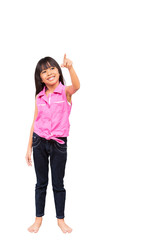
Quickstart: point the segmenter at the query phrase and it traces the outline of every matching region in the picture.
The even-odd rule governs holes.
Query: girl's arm
[[[69,94],[70,96],[76,92],[80,87],[80,83],[77,75],[73,67],[73,66],[69,69],[68,69],[69,71],[72,83],[72,85],[68,86],[66,86],[66,94]]]
[[[31,127],[29,141],[27,151],[25,158],[28,165],[28,166],[32,166],[31,154],[32,152],[32,139],[34,127],[34,122],[36,118],[38,113],[38,110],[37,105],[35,100],[35,108],[34,119]],[[36,99],[37,101],[37,97],[36,95]]]
[[[66,58],[66,54],[64,54],[63,64],[61,64],[61,67],[65,67],[68,68],[70,75],[72,83],[72,85],[70,86],[66,86],[66,95],[69,95],[70,96],[76,92],[80,87],[80,83],[77,75],[72,65],[72,61],[70,59]]]
[[[29,139],[27,150],[31,149],[32,147],[32,139],[34,126],[34,122],[33,122],[31,127]]]
[[[32,139],[34,127],[34,122],[38,114],[38,110],[37,105],[35,100],[35,108],[34,117],[30,132],[29,141],[27,150],[31,149],[32,147]],[[37,101],[37,97],[36,95],[36,99]]]

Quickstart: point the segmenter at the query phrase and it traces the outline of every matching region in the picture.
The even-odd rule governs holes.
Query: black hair
[[[36,89],[35,98],[37,94],[41,91],[42,91],[45,85],[45,83],[43,83],[40,77],[40,73],[45,69],[49,68],[50,66],[55,67],[57,68],[60,75],[59,78],[59,82],[60,82],[64,85],[65,85],[65,81],[60,67],[59,65],[53,58],[49,57],[45,57],[45,58],[40,59],[38,63],[37,64],[35,71],[35,76],[34,74],[35,80],[35,85]]]

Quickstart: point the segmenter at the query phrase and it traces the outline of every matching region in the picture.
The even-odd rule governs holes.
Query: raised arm
[[[70,59],[66,58],[66,54],[64,54],[63,64],[61,64],[61,67],[65,67],[68,68],[70,74],[72,85],[68,86],[67,85],[65,89],[66,91],[66,95],[72,96],[72,94],[74,94],[80,87],[80,83],[77,75],[73,67],[72,62]]]

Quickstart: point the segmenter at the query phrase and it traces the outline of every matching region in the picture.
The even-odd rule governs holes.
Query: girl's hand
[[[66,54],[64,54],[63,64],[61,64],[61,67],[65,67],[69,69],[67,70],[70,70],[72,66],[73,63],[70,59],[66,58]]]
[[[25,158],[28,165],[28,166],[32,166],[32,162],[31,158],[32,148],[29,148],[27,151]]]

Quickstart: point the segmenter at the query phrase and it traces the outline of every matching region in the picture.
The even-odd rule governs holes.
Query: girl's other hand
[[[65,67],[69,69],[67,70],[70,70],[72,66],[73,63],[70,59],[66,58],[66,54],[64,54],[63,64],[61,64],[61,67]]]
[[[32,162],[31,158],[32,148],[29,148],[27,151],[25,158],[28,165],[28,166],[32,166]]]

